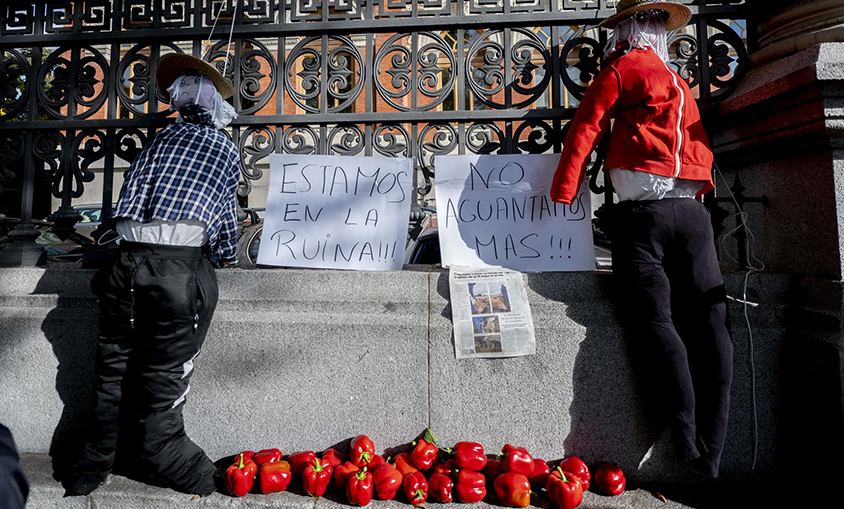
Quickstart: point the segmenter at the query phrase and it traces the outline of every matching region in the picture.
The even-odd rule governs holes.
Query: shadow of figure
[[[616,291],[610,274],[596,272],[588,273],[539,273],[526,275],[526,284],[530,289],[548,300],[565,304],[565,317],[585,329],[585,338],[577,345],[562,345],[563,354],[575,355],[571,377],[570,429],[563,442],[566,456],[578,456],[590,466],[600,461],[615,463],[622,468],[631,484],[660,475],[666,467],[664,457],[673,455],[668,444],[660,437],[662,429],[650,408],[645,405],[643,395],[644,388],[640,368],[641,359],[636,356],[635,338],[628,337],[617,320],[615,307],[623,297]]]
[[[41,325],[41,329],[50,344],[58,362],[55,387],[64,408],[53,434],[49,451],[52,461],[55,479],[60,481],[66,476],[72,463],[80,453],[86,437],[85,424],[94,404],[96,383],[95,360],[97,347],[98,315],[96,300],[90,293],[90,281],[95,271],[63,269],[47,269],[37,284],[34,295],[57,295],[55,307],[48,313]]]

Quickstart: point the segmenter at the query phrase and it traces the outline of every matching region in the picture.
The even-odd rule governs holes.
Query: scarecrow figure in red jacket
[[[727,428],[733,349],[727,325],[726,295],[716,255],[709,213],[698,198],[713,188],[711,173],[713,158],[696,104],[687,83],[667,64],[666,31],[683,27],[692,16],[688,8],[681,4],[657,0],[621,0],[616,13],[599,26],[615,30],[605,52],[605,66],[588,89],[573,120],[551,188],[552,200],[570,204],[579,189],[592,153],[615,117],[609,140],[605,168],[619,199],[610,219],[613,271],[623,292],[619,306],[631,333],[632,349],[650,360],[660,408],[666,412],[680,454],[698,470],[713,477],[717,476]]]

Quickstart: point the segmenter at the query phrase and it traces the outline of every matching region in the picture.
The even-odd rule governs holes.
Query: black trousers
[[[688,460],[698,459],[711,476],[717,476],[727,428],[733,357],[733,345],[728,331],[726,295],[715,250],[709,213],[699,201],[691,199],[665,199],[656,201],[622,202],[616,205],[611,220],[613,272],[622,291],[619,305],[623,321],[629,328],[633,351],[644,364],[649,396],[653,397],[653,406],[665,412],[680,452]]]
[[[130,442],[142,469],[178,491],[205,495],[213,492],[215,467],[204,451],[187,437],[184,427],[182,411],[193,369],[193,362],[202,347],[218,298],[217,280],[212,266],[200,248],[133,243],[123,241],[115,257],[94,278],[92,289],[99,299],[100,323],[97,369],[97,397],[89,439],[78,462],[72,469],[75,475],[99,475],[104,480],[113,467],[118,436],[118,421],[131,423],[129,440],[121,439],[121,446]]]

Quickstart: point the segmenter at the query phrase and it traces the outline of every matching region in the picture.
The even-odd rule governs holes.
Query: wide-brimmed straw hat
[[[667,16],[664,22],[666,31],[670,31],[675,30],[684,26],[688,23],[691,17],[691,10],[685,5],[673,2],[662,0],[620,0],[616,6],[616,14],[608,18],[598,25],[601,27],[611,29],[615,27],[620,21],[637,12],[648,10],[656,10],[664,12]]]
[[[198,71],[210,78],[223,99],[227,99],[233,96],[234,90],[231,84],[223,76],[214,65],[190,55],[179,53],[171,53],[163,56],[158,60],[156,71],[156,78],[159,89],[166,100],[169,100],[169,94],[167,90],[178,77],[183,74],[186,69]]]

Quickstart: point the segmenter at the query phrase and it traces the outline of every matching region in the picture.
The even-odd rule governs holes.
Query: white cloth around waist
[[[204,222],[190,219],[175,221],[168,221],[153,219],[146,223],[139,222],[131,219],[121,218],[116,221],[116,229],[123,240],[134,242],[175,246],[200,247],[208,242],[207,228]]]
[[[708,183],[704,181],[692,180],[657,175],[641,171],[635,171],[618,168],[613,168],[607,170],[619,201],[627,201],[660,200],[666,198],[695,198],[701,190],[705,188]]]

